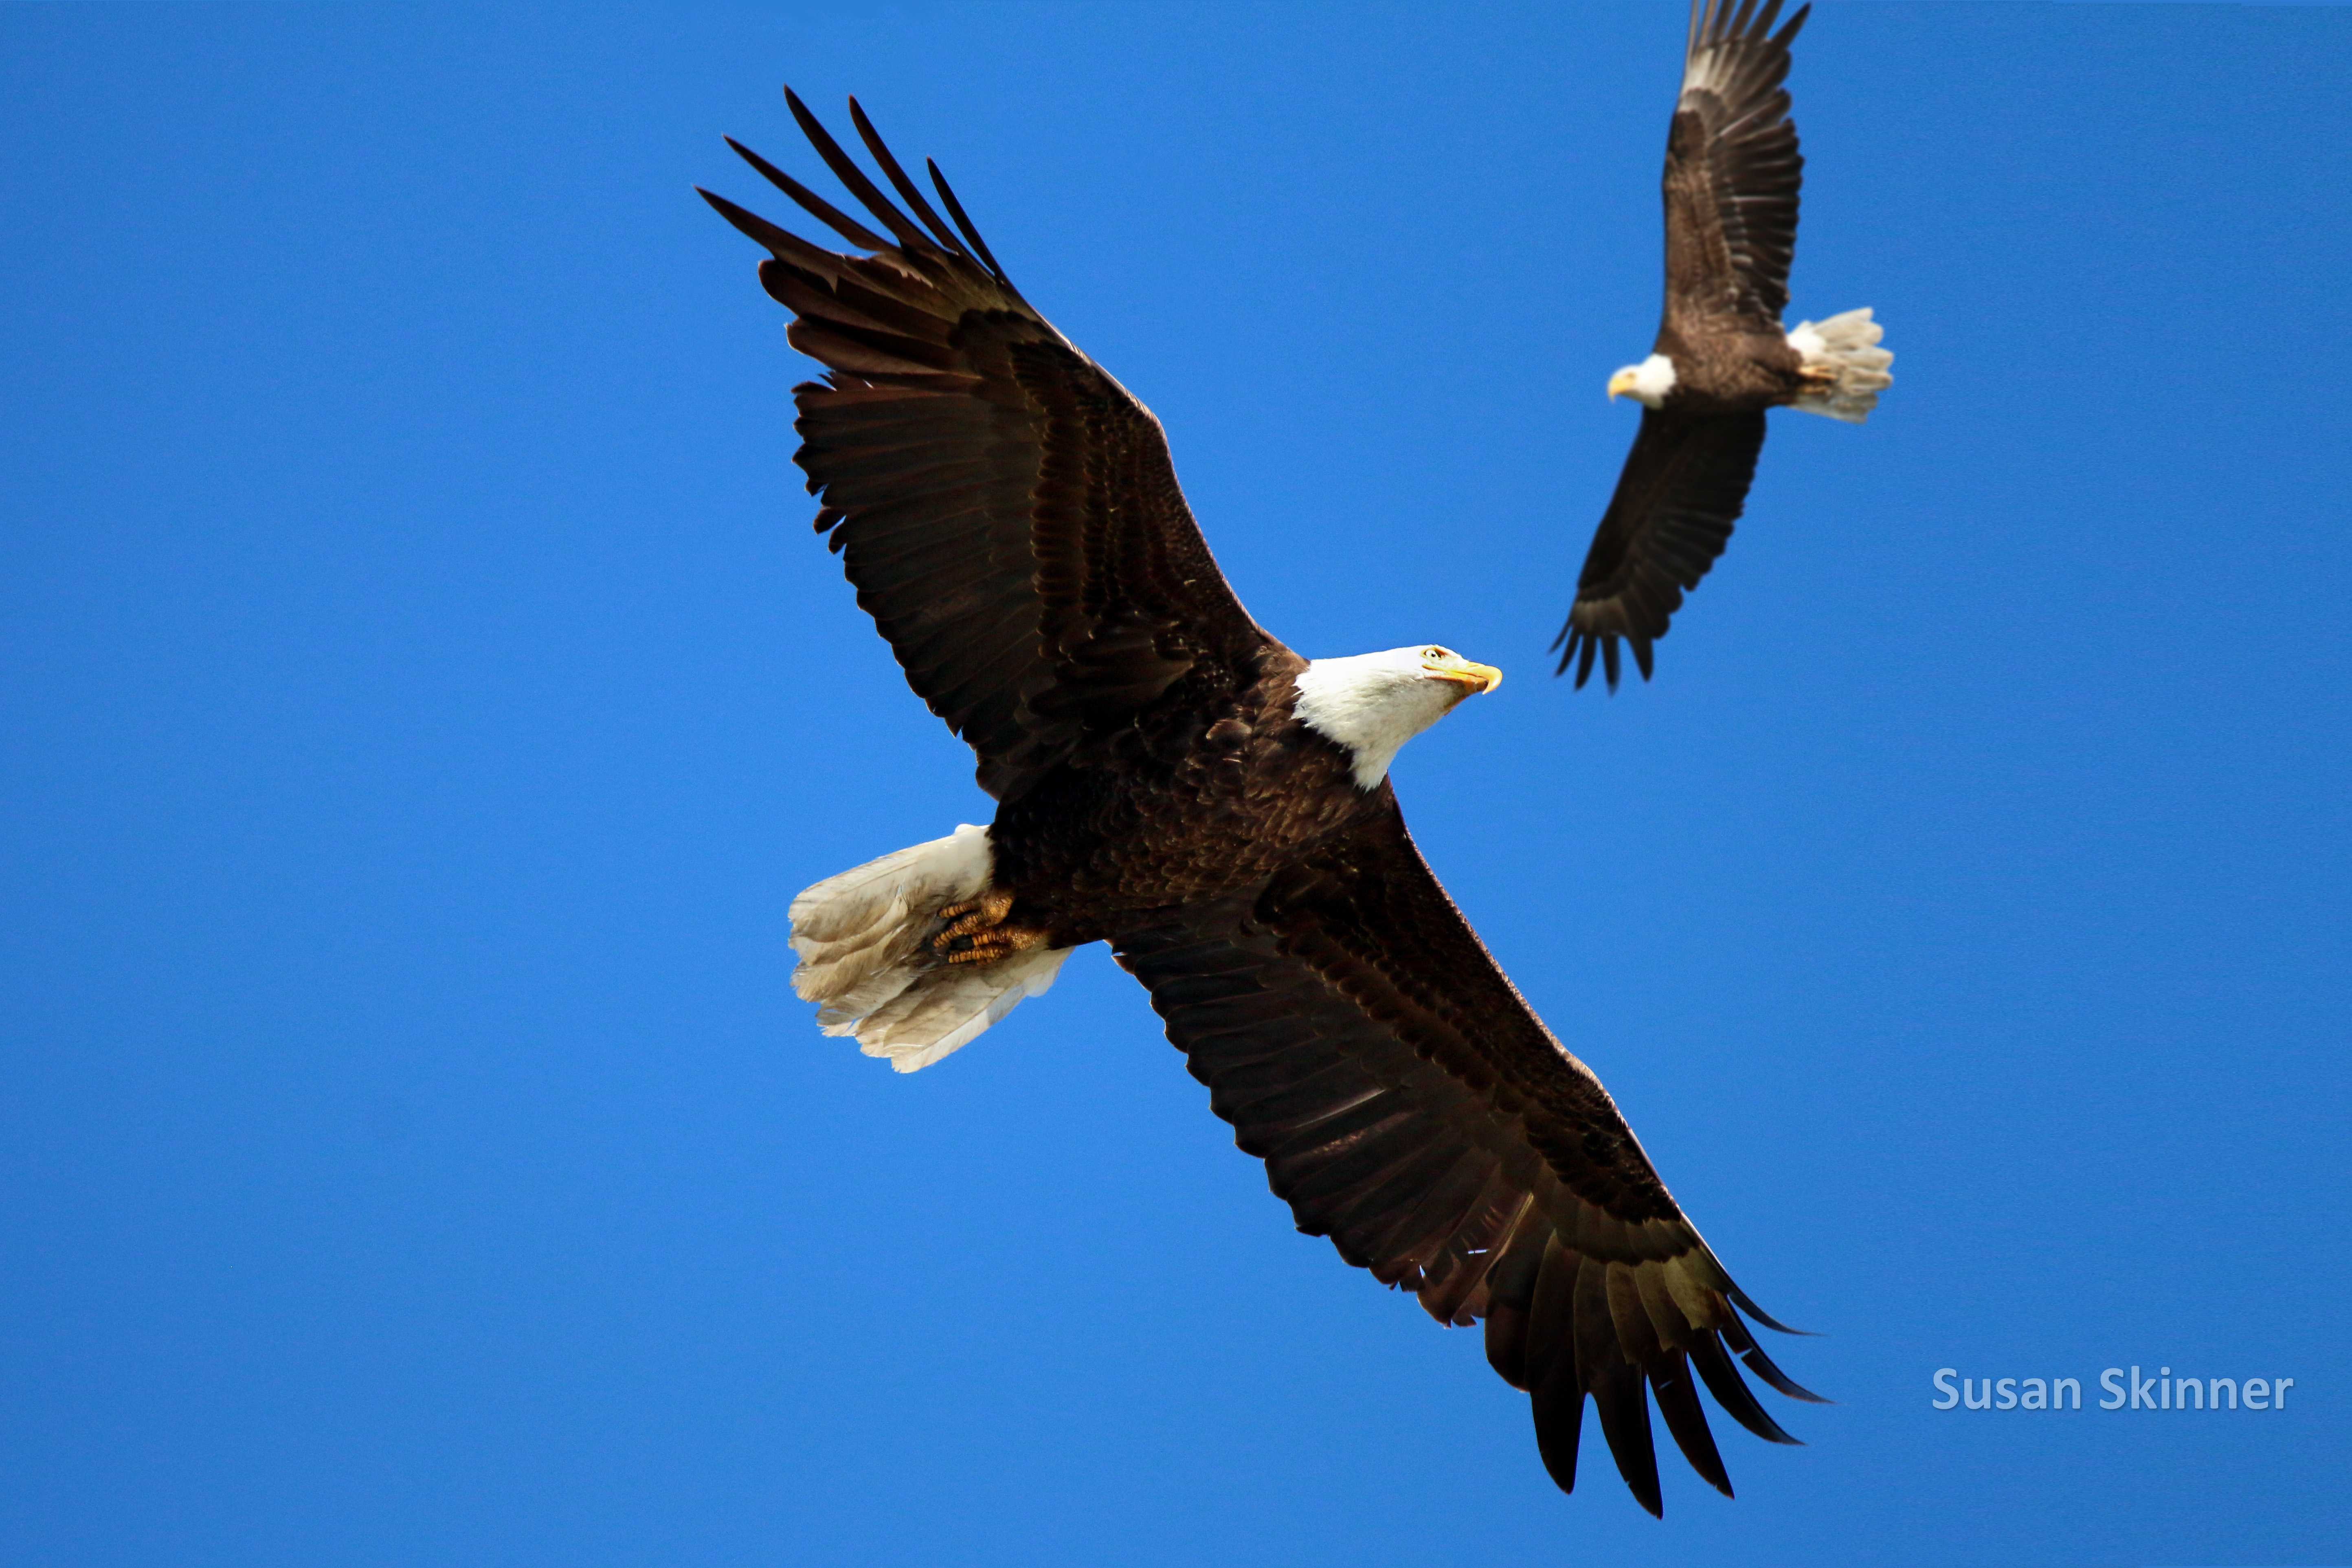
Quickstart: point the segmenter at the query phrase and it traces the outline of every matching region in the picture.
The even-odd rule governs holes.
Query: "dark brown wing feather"
[[[816,520],[919,697],[978,752],[981,785],[1010,799],[1058,763],[1087,758],[1090,739],[1108,738],[1178,679],[1207,663],[1237,683],[1272,641],[1245,613],[1218,569],[1181,495],[1158,421],[1108,374],[1065,340],[1012,286],[934,166],[929,171],[953,228],[930,206],[852,101],[859,135],[908,210],[894,204],[789,91],[792,111],[822,158],[888,237],[869,229],[739,143],[735,149],[811,216],[867,254],[839,254],[812,244],[719,196],[702,193],[722,216],[772,253],[760,273],[768,292],[793,313],[789,341],[828,368],[824,379],[797,387],[799,461],[823,504]]]
[[[1685,78],[1671,129],[1663,184],[1666,220],[1666,325],[1685,340],[1732,326],[1779,334],[1797,230],[1802,164],[1796,128],[1786,119],[1790,99],[1782,85],[1790,66],[1789,47],[1810,12],[1802,6],[1776,35],[1771,30],[1782,0],[1769,0],[1759,10],[1751,0],[1695,0]]]
[[[1272,1190],[1289,1203],[1302,1232],[1329,1237],[1345,1260],[1414,1294],[1442,1323],[1486,1321],[1488,1359],[1504,1379],[1530,1393],[1540,1455],[1559,1487],[1572,1489],[1583,1399],[1591,1396],[1621,1473],[1645,1509],[1662,1508],[1643,1388],[1654,1391],[1670,1432],[1703,1479],[1731,1491],[1696,1395],[1692,1367],[1735,1418],[1771,1441],[1794,1441],[1765,1415],[1732,1364],[1735,1352],[1775,1386],[1807,1399],[1757,1348],[1734,1307],[1776,1328],[1738,1289],[1676,1205],[1603,1088],[1531,1013],[1423,861],[1391,802],[1366,828],[1251,893],[1183,909],[1115,942],[1120,963],[1139,977],[1241,1149],[1265,1160]]]
[[[1555,647],[1562,648],[1559,671],[1577,664],[1576,685],[1580,689],[1591,673],[1596,649],[1601,653],[1609,689],[1616,689],[1621,674],[1618,638],[1629,641],[1643,679],[1653,672],[1653,643],[1666,632],[1671,616],[1722,552],[1743,509],[1767,429],[1762,410],[1713,416],[1646,409],[1612,498],[1594,536],[1580,577],[1578,595]]]

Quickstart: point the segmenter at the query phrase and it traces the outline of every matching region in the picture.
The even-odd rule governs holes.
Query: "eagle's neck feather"
[[[1377,789],[1403,744],[1442,718],[1460,697],[1460,688],[1426,677],[1415,650],[1394,651],[1312,661],[1297,675],[1293,716],[1311,730],[1341,746],[1350,755],[1354,783],[1364,791]]]
[[[1664,354],[1654,353],[1637,365],[1630,395],[1643,405],[1654,409],[1660,406],[1677,384],[1678,376],[1672,360]]]

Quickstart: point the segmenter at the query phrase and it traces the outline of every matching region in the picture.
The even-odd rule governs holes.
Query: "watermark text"
[[[2175,1376],[2171,1366],[2158,1366],[2153,1377],[2144,1377],[2142,1366],[2104,1368],[2095,1380],[2101,1394],[2095,1407],[2103,1410],[2284,1410],[2296,1379],[2284,1376],[2215,1377]],[[2082,1382],[2073,1376],[1969,1377],[1953,1366],[1933,1372],[1931,1407],[1939,1410],[2078,1410],[2084,1408]]]

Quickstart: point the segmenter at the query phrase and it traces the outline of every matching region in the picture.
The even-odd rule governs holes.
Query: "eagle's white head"
[[[1606,388],[1612,400],[1622,395],[1630,396],[1648,408],[1657,409],[1676,384],[1677,374],[1672,361],[1664,355],[1654,353],[1640,363],[1622,368],[1613,374]]]
[[[1353,775],[1360,789],[1377,788],[1402,744],[1437,721],[1466,697],[1493,690],[1503,680],[1500,669],[1467,660],[1443,647],[1425,645],[1350,657],[1313,660],[1297,678],[1297,694],[1292,712],[1301,722],[1347,749],[1354,759]]]

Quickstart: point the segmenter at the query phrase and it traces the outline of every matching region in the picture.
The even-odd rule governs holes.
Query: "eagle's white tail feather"
[[[1871,308],[1862,308],[1816,322],[1806,321],[1786,335],[1809,367],[1827,366],[1834,370],[1836,378],[1826,386],[1801,394],[1792,406],[1847,422],[1861,424],[1874,409],[1880,392],[1891,384],[1892,352],[1878,347],[1884,329],[1873,321]]]
[[[1036,948],[984,964],[940,965],[917,975],[890,1000],[858,1020],[819,1014],[828,1035],[853,1034],[865,1055],[887,1058],[896,1072],[910,1072],[927,1067],[971,1041],[1010,1013],[1024,999],[1046,993],[1071,950]]]
[[[801,961],[793,981],[797,994],[855,1018],[887,1003],[914,979],[913,961],[924,955],[939,910],[979,897],[989,884],[993,861],[986,829],[966,824],[946,837],[906,848],[819,882],[800,894],[791,905],[792,942]]]
[[[946,837],[912,847],[824,880],[801,893],[791,905],[792,942],[800,961],[792,983],[800,997],[820,1004],[819,1021],[827,1035],[852,1035],[866,1055],[885,1057],[902,1073],[929,1065],[978,1037],[1023,999],[1047,991],[1069,949],[1034,949],[990,963],[949,965],[929,946],[941,928],[941,910],[980,897],[990,886],[993,857],[987,829],[965,824]]]

